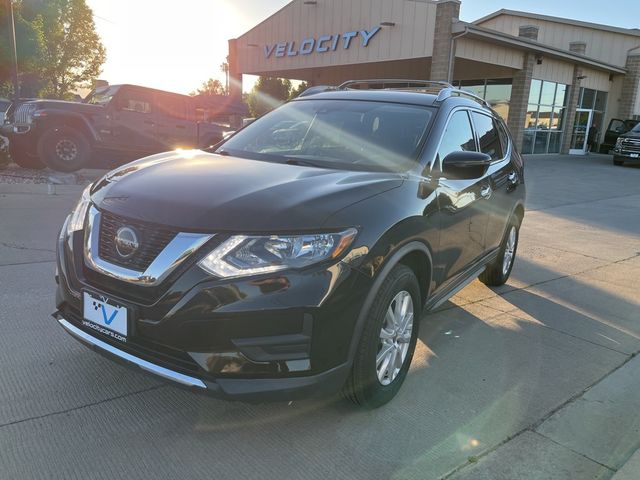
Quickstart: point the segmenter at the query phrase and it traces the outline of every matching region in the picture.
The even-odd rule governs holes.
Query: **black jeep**
[[[111,162],[117,158],[130,159],[177,148],[205,147],[219,142],[231,127],[211,121],[211,107],[203,105],[196,99],[187,96],[131,85],[116,85],[95,88],[82,103],[52,100],[34,100],[21,103],[18,107],[9,111],[1,132],[10,139],[10,153],[15,163],[26,168],[43,168],[47,166],[55,170],[70,172],[87,166],[96,153],[106,153]]]

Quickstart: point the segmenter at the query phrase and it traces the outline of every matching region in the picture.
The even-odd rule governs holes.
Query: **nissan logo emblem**
[[[115,247],[118,254],[125,259],[129,258],[135,254],[140,246],[138,237],[136,233],[132,228],[124,226],[118,229],[115,238]]]

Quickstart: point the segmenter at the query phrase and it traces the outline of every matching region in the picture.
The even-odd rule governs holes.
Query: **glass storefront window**
[[[534,79],[532,81],[528,109],[525,122],[525,128],[522,152],[535,154],[558,153],[562,139],[566,103],[568,85]]]
[[[542,87],[540,101],[539,103],[542,105],[554,105],[556,87],[557,83],[548,82],[544,82]]]
[[[552,130],[562,130],[564,121],[565,109],[556,107],[553,113],[553,117],[550,128]]]
[[[548,134],[550,135],[549,142],[548,153],[559,153],[561,148],[561,143],[562,133],[560,132],[555,132],[553,131]]]
[[[521,153],[525,154],[529,154],[533,153],[533,145],[535,134],[535,130],[525,130],[523,138],[523,143]]]
[[[549,132],[537,131],[535,137],[533,153],[536,154],[543,154],[548,153],[548,146]]]
[[[558,106],[566,106],[567,92],[568,86],[563,84],[558,84],[557,89],[556,96],[554,104]]]
[[[607,100],[607,92],[601,91],[597,91],[596,94],[596,98],[594,108],[594,110],[604,112],[606,108]]]
[[[553,107],[544,105],[540,105],[538,114],[538,118],[537,129],[548,130],[551,128],[552,116]]]
[[[596,91],[591,89],[584,88],[582,91],[581,99],[579,103],[579,108],[590,109],[594,109],[595,98],[596,96]]]
[[[537,127],[538,113],[538,105],[534,105],[530,104],[527,111],[525,125],[525,129],[534,129]]]
[[[529,103],[534,104],[538,104],[540,99],[540,95],[542,87],[542,81],[540,80],[533,79],[531,83],[531,86],[529,99]]]

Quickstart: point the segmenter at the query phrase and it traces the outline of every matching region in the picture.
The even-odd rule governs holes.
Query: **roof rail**
[[[329,91],[336,90],[335,86],[320,85],[318,86],[313,86],[306,89],[301,93],[297,97],[300,98],[325,92]]]
[[[408,79],[365,79],[363,80],[350,80],[343,83],[336,88],[339,90],[345,90],[354,86],[355,85],[381,85],[381,89],[387,89],[386,85],[394,85],[394,87],[389,87],[389,89],[400,89],[396,86],[406,84],[406,89],[418,88],[423,87],[444,89],[453,87],[450,83],[437,81]]]
[[[445,88],[440,91],[436,100],[437,102],[441,102],[453,96],[466,97],[477,102],[486,107],[491,108],[491,105],[484,99],[476,95],[464,90],[454,88],[452,85],[450,88]]]

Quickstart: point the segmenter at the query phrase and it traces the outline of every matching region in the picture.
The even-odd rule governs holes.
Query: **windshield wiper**
[[[286,159],[284,163],[288,165],[303,166],[307,166],[319,168],[327,168],[326,166],[322,166],[312,162],[305,160],[301,160],[297,158],[285,157]]]

